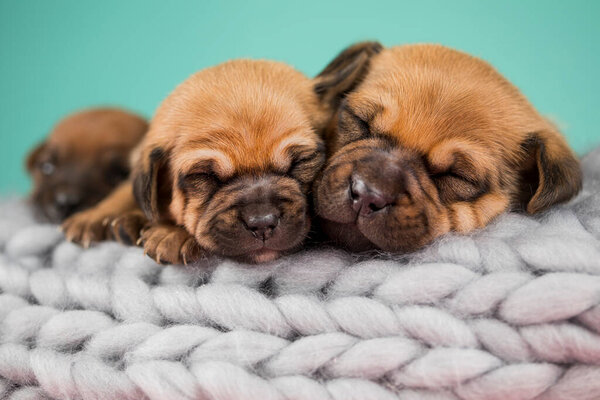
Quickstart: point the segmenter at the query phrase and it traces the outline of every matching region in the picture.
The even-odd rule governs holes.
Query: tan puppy
[[[310,225],[308,197],[312,182],[325,161],[324,146],[319,134],[331,116],[331,105],[336,92],[347,89],[345,83],[355,80],[346,74],[323,74],[314,82],[285,64],[267,61],[235,60],[196,73],[178,87],[159,107],[148,132],[135,157],[132,184],[136,199],[151,224],[144,230],[142,238],[146,252],[158,261],[168,263],[188,263],[206,252],[253,262],[268,261],[298,248],[308,233]],[[131,189],[124,186],[97,208],[74,218],[65,225],[67,237],[85,244],[102,238],[102,222],[112,221],[113,231],[124,241],[132,241],[140,224],[139,213],[132,208],[133,201]]]
[[[581,173],[578,161],[555,126],[540,115],[520,92],[485,61],[439,45],[410,45],[383,49],[363,63],[355,89],[344,99],[332,124],[328,139],[329,155],[326,167],[315,183],[315,203],[317,212],[323,221],[323,227],[332,239],[353,250],[378,249],[403,252],[415,250],[450,231],[465,233],[485,226],[496,216],[509,209],[523,209],[532,214],[573,197],[581,188]],[[348,59],[348,54],[342,53],[332,64]],[[373,46],[369,43],[352,46],[355,54],[357,48]]]
[[[99,108],[82,111],[68,116],[56,125],[45,142],[37,146],[27,157],[26,167],[33,179],[32,201],[40,215],[52,222],[59,222],[75,212],[95,205],[129,175],[129,154],[140,141],[147,129],[147,124],[144,119],[136,115],[117,109]]]

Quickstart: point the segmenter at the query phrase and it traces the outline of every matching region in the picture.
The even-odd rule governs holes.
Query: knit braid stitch
[[[513,213],[504,215],[488,228],[469,236],[448,236],[412,256],[392,257],[380,254],[360,258],[329,248],[308,250],[263,266],[250,266],[212,258],[192,267],[162,267],[142,255],[141,250],[107,242],[85,250],[65,241],[55,227],[34,222],[24,201],[6,200],[0,210],[0,398],[9,399],[340,399],[600,399],[600,148],[584,159],[585,190],[574,201],[535,218]]]

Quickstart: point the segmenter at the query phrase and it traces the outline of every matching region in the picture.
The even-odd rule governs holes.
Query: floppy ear
[[[27,156],[25,166],[26,166],[26,170],[31,173],[33,170],[39,159],[39,157],[45,149],[46,147],[46,143],[44,142],[35,147]]]
[[[320,72],[315,79],[314,89],[322,102],[330,105],[333,109],[337,108],[341,100],[346,94],[354,89],[367,73],[370,59],[384,48],[379,42],[360,42],[345,49]]]
[[[567,201],[578,193],[582,185],[582,174],[579,162],[561,135],[557,132],[550,131],[530,135],[521,145],[526,154],[525,162],[521,173],[520,198],[526,205],[527,212],[532,214],[542,211],[555,204]]]
[[[139,160],[132,174],[133,178],[133,190],[136,200],[148,219],[152,221],[158,221],[164,217],[171,200],[171,180],[168,171],[168,159],[167,154],[162,148],[158,147],[152,150],[145,160],[143,158]]]

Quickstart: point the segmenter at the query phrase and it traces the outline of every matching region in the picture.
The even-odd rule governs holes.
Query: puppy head
[[[148,217],[154,221],[166,221],[184,226],[203,248],[216,254],[252,262],[269,261],[300,246],[310,227],[308,196],[312,181],[324,163],[324,146],[318,134],[329,118],[313,86],[317,84],[284,64],[265,61],[235,60],[198,72],[183,83],[163,102],[152,121],[150,130],[138,154],[134,175],[134,194]]]
[[[581,187],[581,172],[577,160],[556,128],[538,114],[520,92],[485,62],[454,50],[434,45],[415,45],[386,49],[370,58],[368,71],[356,88],[342,102],[333,122],[328,161],[315,183],[315,207],[329,236],[348,248],[358,251],[376,248],[388,251],[408,252],[418,249],[442,234],[452,231],[465,233],[484,226],[497,215],[510,208],[536,213],[574,196]]]
[[[76,211],[93,206],[111,191],[118,183],[127,178],[129,170],[129,155],[134,146],[140,141],[147,128],[146,122],[138,116],[116,109],[91,109],[68,116],[57,124],[45,142],[37,146],[27,157],[26,167],[33,180],[33,189],[31,198],[40,215],[53,222],[59,222]]]

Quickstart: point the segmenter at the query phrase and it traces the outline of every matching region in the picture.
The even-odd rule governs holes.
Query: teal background
[[[28,189],[29,183],[23,168],[23,160],[27,151],[45,136],[55,122],[69,112],[87,106],[112,104],[123,106],[150,116],[161,100],[180,82],[196,70],[236,57],[269,58],[288,62],[309,75],[314,75],[343,47],[357,40],[377,39],[386,45],[420,42],[437,42],[463,50],[488,60],[519,87],[541,111],[559,123],[574,148],[581,154],[600,142],[599,82],[600,60],[600,1],[417,1],[353,1],[328,2],[323,0],[283,1],[245,1],[43,0],[0,0],[0,189],[0,193],[20,193]]]

